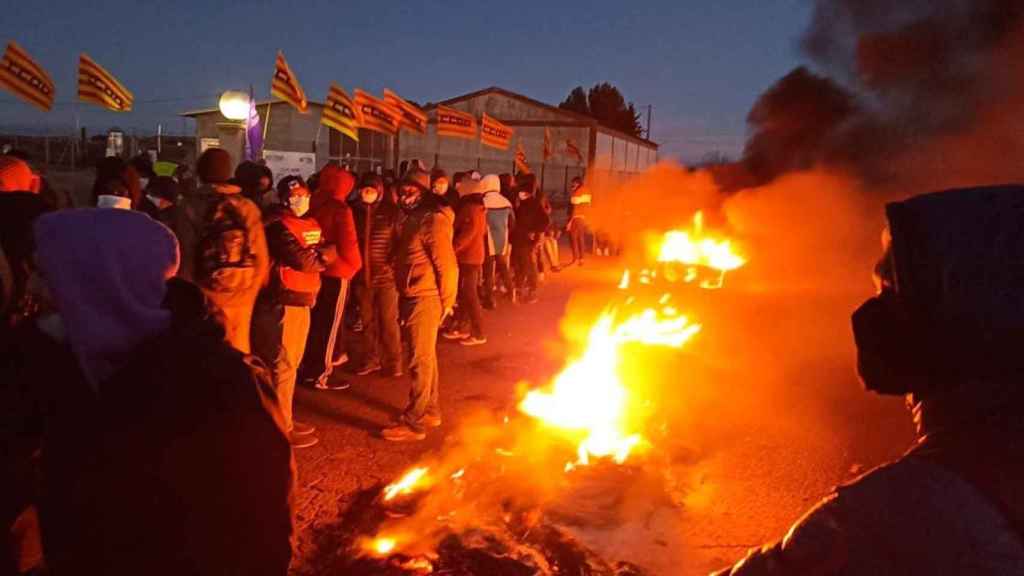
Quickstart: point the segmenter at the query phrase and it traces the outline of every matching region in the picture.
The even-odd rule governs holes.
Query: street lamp
[[[239,91],[226,91],[221,96],[219,102],[219,109],[223,116],[229,120],[242,121],[248,118],[250,107],[249,94]]]

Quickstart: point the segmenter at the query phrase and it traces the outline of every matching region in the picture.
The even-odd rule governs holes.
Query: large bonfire
[[[445,451],[445,456],[422,462],[379,491],[366,508],[372,512],[357,528],[366,534],[353,540],[353,550],[343,552],[355,559],[345,568],[353,574],[491,574],[557,574],[561,573],[641,574],[635,566],[607,564],[555,526],[560,523],[604,521],[592,514],[582,519],[565,510],[572,508],[588,510],[581,484],[615,484],[619,478],[658,460],[657,447],[647,439],[656,407],[644,394],[643,377],[627,367],[632,357],[652,349],[679,350],[700,333],[703,327],[682,310],[668,284],[701,290],[722,288],[725,274],[744,265],[745,260],[728,240],[704,230],[702,215],[698,211],[690,228],[666,231],[651,237],[651,266],[623,273],[619,298],[601,313],[590,329],[583,349],[545,387],[525,388],[514,415],[465,425],[459,445]]]

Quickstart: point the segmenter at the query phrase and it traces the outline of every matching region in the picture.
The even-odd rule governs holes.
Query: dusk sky
[[[117,1],[9,2],[0,25],[0,41],[16,40],[51,73],[57,85],[57,104],[49,115],[37,111],[5,92],[0,93],[0,130],[66,130],[74,125],[77,57],[82,50],[118,77],[136,95],[135,111],[119,115],[85,104],[78,106],[82,124],[93,134],[115,125],[152,133],[159,122],[171,133],[192,132],[192,124],[176,116],[180,111],[215,106],[220,91],[255,87],[258,97],[267,97],[276,50],[282,49],[310,99],[321,100],[332,80],[350,91],[357,86],[376,93],[387,87],[417,102],[438,101],[494,84],[555,105],[575,86],[610,81],[639,107],[654,104],[653,140],[662,144],[662,156],[692,161],[713,150],[736,156],[743,146],[746,112],[760,93],[801,61],[796,42],[810,15],[810,0],[622,1],[561,2],[509,1],[438,2],[326,1],[252,3],[191,1],[137,4]]]

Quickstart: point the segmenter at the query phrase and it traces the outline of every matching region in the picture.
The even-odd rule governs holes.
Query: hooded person
[[[230,154],[222,149],[210,148],[201,155],[197,164],[197,172],[202,185],[193,196],[184,196],[171,227],[181,244],[181,264],[179,276],[198,285],[204,292],[214,313],[222,322],[228,342],[244,353],[251,351],[250,328],[255,301],[268,276],[269,256],[260,208],[241,194],[240,187],[228,183],[232,176],[232,160]]]
[[[1021,326],[1024,321],[1024,278],[1018,270],[1024,249],[1019,223],[1024,219],[1024,186],[1005,186],[945,191],[887,205],[888,233],[883,241],[884,256],[875,271],[878,294],[853,313],[853,328],[859,374],[868,391],[905,397],[912,410],[919,438],[901,459],[871,471],[831,494],[798,521],[782,541],[762,548],[720,575],[743,576],[790,574],[896,575],[901,574],[1024,574],[1024,430],[1024,398]]]
[[[74,368],[34,382],[44,398],[41,521],[48,568],[55,574],[286,573],[291,556],[293,464],[276,398],[264,368],[224,343],[222,329],[207,317],[201,293],[192,285],[173,278],[179,263],[178,243],[169,229],[137,211],[81,209],[57,212],[40,217],[35,226],[36,258],[40,275],[53,301],[60,330],[48,330],[71,351]],[[60,355],[53,354],[47,365],[61,365]]]
[[[445,205],[455,210],[458,204],[460,196],[457,187],[452,185],[451,181],[445,170],[436,166],[430,173],[430,181],[431,191],[442,200]]]
[[[359,196],[352,206],[363,266],[352,282],[358,303],[362,328],[361,336],[362,344],[361,363],[355,374],[365,375],[381,370],[388,377],[402,376],[401,344],[398,314],[399,297],[395,282],[395,271],[399,226],[399,208],[385,197],[384,184],[380,176],[368,173],[359,185]]]
[[[459,189],[460,198],[456,208],[454,227],[454,249],[459,269],[458,305],[453,327],[444,333],[445,338],[458,341],[465,346],[474,346],[486,343],[487,339],[483,329],[482,309],[479,297],[479,286],[483,265],[486,255],[487,229],[486,209],[484,203],[484,192],[501,187],[496,176],[489,176],[479,181],[470,180],[462,183]]]
[[[314,426],[293,419],[293,397],[301,361],[305,351],[310,324],[310,310],[316,302],[321,286],[321,275],[338,257],[333,245],[325,245],[321,226],[309,213],[311,194],[302,178],[297,176],[287,176],[278,183],[279,203],[266,211],[266,236],[272,263],[269,283],[259,296],[253,316],[253,350],[269,367],[281,405],[286,429],[293,447],[300,448],[317,444]]]
[[[108,157],[99,161],[96,168],[96,176],[92,190],[95,205],[101,207],[109,207],[135,209],[140,205],[143,195],[143,187],[140,174],[134,166],[117,157]],[[125,201],[116,198],[128,198],[127,206]]]
[[[392,441],[424,440],[427,429],[440,426],[439,377],[437,358],[437,335],[441,323],[452,314],[458,287],[458,268],[453,246],[453,218],[451,210],[440,203],[430,189],[429,174],[411,169],[399,186],[401,212],[397,250],[396,283],[401,297],[400,308],[407,344],[407,362],[412,380],[409,401],[403,413],[394,424],[382,430],[382,437]]]
[[[538,268],[537,263],[541,242],[550,225],[550,218],[537,195],[536,180],[533,174],[522,174],[518,176],[517,192],[516,225],[512,234],[512,255],[518,285],[525,290],[524,302],[529,303],[537,302],[536,292],[538,285]]]
[[[27,162],[13,156],[0,156],[0,193],[10,193],[15,192],[35,194],[39,192],[40,179],[33,171]]]
[[[312,196],[310,213],[320,226],[325,244],[334,246],[338,256],[321,274],[321,286],[311,313],[311,322],[301,369],[301,381],[318,389],[335,390],[347,388],[349,383],[332,377],[334,368],[347,362],[342,331],[342,322],[351,280],[363,265],[352,212],[346,201],[356,184],[353,174],[332,163],[325,166],[320,172],[319,187]]]
[[[515,222],[513,206],[502,192],[500,176],[495,187],[495,179],[489,176],[483,179],[481,187],[484,191],[483,198],[488,228],[487,235],[487,255],[484,267],[484,308],[494,309],[496,305],[494,296],[496,277],[501,280],[507,295],[512,303],[517,303],[517,291],[511,275],[509,259],[511,252],[510,234]]]

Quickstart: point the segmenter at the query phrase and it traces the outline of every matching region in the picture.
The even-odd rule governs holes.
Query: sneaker
[[[382,370],[381,375],[385,377],[392,378],[398,378],[404,375],[402,369],[396,368],[397,369],[386,370]]]
[[[442,333],[442,335],[445,339],[452,340],[461,340],[467,337],[468,333],[463,332],[459,330],[455,329],[456,330],[450,330]]]
[[[321,379],[316,382],[314,386],[315,388],[320,390],[337,391],[344,390],[350,388],[351,383],[343,379],[334,378],[336,379]]]
[[[481,345],[487,343],[487,338],[483,336],[480,337],[470,336],[460,340],[460,345],[469,347]]]
[[[359,376],[365,376],[381,370],[382,366],[380,362],[373,362],[365,365],[361,368],[355,371],[355,374]]]
[[[420,420],[420,424],[426,428],[436,428],[442,426],[442,419],[440,415],[426,415]]]
[[[297,421],[293,421],[293,427],[292,434],[293,436],[298,435],[298,436],[307,435],[313,434],[317,429],[313,426],[303,422]]]
[[[399,442],[408,441],[417,441],[425,439],[426,435],[425,431],[421,430],[417,430],[404,423],[392,426],[382,429],[381,434],[382,438],[389,441]]]
[[[538,298],[535,293],[529,292],[521,299],[522,303],[529,304],[538,303]]]
[[[306,448],[318,444],[319,440],[316,436],[310,435],[297,435],[293,432],[290,438],[290,443],[293,448]]]

